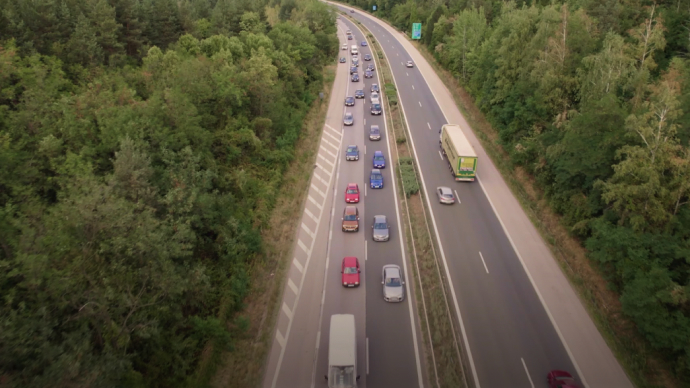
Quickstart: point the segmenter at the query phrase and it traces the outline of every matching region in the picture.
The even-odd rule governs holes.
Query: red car
[[[554,370],[549,372],[547,376],[547,380],[550,388],[580,388],[571,374],[565,371],[559,370]]]
[[[358,184],[354,183],[349,183],[346,190],[345,195],[345,199],[346,203],[358,203],[360,199]]]
[[[342,282],[343,287],[354,287],[359,286],[360,282],[360,272],[361,272],[359,263],[357,257],[345,257],[342,262],[341,270]]]

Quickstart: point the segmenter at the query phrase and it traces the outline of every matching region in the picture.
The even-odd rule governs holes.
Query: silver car
[[[381,133],[378,125],[371,125],[369,133],[369,139],[373,141],[377,141],[381,139]]]
[[[437,187],[436,191],[439,202],[443,204],[454,204],[455,202],[455,197],[452,190],[450,188],[446,187]]]
[[[343,120],[344,125],[349,126],[353,125],[354,120],[353,115],[352,113],[348,112],[344,114],[344,122]]]
[[[387,302],[401,302],[404,300],[405,292],[403,287],[405,283],[403,279],[402,272],[399,266],[395,265],[384,265],[382,271],[383,298]]]
[[[373,229],[372,236],[374,241],[388,241],[390,237],[389,231],[390,227],[387,221],[387,217],[384,215],[376,215],[373,220],[372,231]]]

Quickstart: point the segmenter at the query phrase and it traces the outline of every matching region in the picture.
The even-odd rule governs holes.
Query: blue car
[[[384,185],[383,181],[383,177],[380,170],[378,169],[372,169],[370,177],[370,187],[373,189],[382,189]]]
[[[361,41],[361,46],[363,47],[367,46],[367,42],[365,41]]]
[[[375,151],[373,158],[373,167],[377,169],[385,168],[385,158],[382,152],[383,151]]]

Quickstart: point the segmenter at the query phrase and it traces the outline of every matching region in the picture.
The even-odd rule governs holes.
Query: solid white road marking
[[[319,157],[327,163],[331,165],[332,166],[334,166],[334,163],[325,158],[320,152],[318,155],[318,157]]]
[[[365,186],[365,198],[367,195],[367,187],[365,184],[364,188]]]
[[[317,202],[314,198],[309,195],[308,198],[308,200],[314,204],[320,210],[322,210],[322,205]]]
[[[292,319],[292,312],[289,308],[285,302],[283,302],[282,309],[283,312],[287,315],[290,320]]]
[[[298,290],[299,291],[297,287],[292,281],[293,280],[289,278],[288,281],[288,285],[292,290],[295,294],[298,294]]]
[[[439,157],[440,155],[441,160],[443,160],[443,155],[442,157],[441,151],[437,151],[439,152]]]
[[[340,135],[341,135],[340,131],[339,131],[336,129],[327,124],[325,124],[326,127],[334,131]]]
[[[302,223],[301,226],[304,231],[311,237],[313,238],[315,237],[315,233],[310,230],[306,225],[307,224]]]
[[[461,203],[461,201],[456,190],[454,190],[455,195],[458,201],[458,203]]]
[[[319,189],[312,183],[311,186],[311,188],[320,194],[325,198],[326,197],[326,193],[325,193]]]
[[[302,273],[304,269],[303,268],[303,267],[296,258],[293,258],[293,265],[297,268],[300,273]]]
[[[305,213],[312,219],[317,222],[318,222],[318,218],[305,207]]]
[[[317,179],[323,183],[327,186],[329,185],[328,181],[322,178],[315,172],[314,171],[313,175],[315,179]]]
[[[364,147],[364,153],[366,156],[367,151],[366,150],[366,144]]]
[[[335,158],[337,157],[336,154],[333,153],[327,149],[322,145],[320,147],[321,151],[322,150],[330,155]]]
[[[336,140],[338,144],[342,143],[340,138],[337,138],[329,132],[324,131],[324,135],[325,134],[329,136],[335,140]]]
[[[298,239],[298,244],[306,253],[310,253],[310,251],[307,247],[302,241]]]
[[[365,261],[369,260],[368,259],[367,241],[366,239],[365,241]]]
[[[534,384],[532,380],[525,362],[523,358],[521,358],[522,363],[528,378],[531,386],[533,388],[535,388]]]
[[[285,339],[282,335],[279,330],[276,330],[276,339],[282,348],[286,347],[285,346]]]
[[[338,148],[338,146],[328,141],[324,138],[322,138],[322,142],[329,145],[337,150]]]
[[[366,119],[364,119],[364,125],[366,125]]]
[[[484,266],[487,273],[488,275],[489,273],[489,271],[482,254],[480,250],[479,254]]]
[[[318,167],[330,177],[333,174],[328,170],[326,169],[318,163],[316,163],[317,168]]]

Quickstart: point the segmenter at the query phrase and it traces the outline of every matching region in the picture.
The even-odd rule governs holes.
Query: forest
[[[203,348],[209,342],[231,350],[234,336],[225,321],[241,308],[249,286],[249,269],[262,248],[260,232],[269,218],[286,168],[292,159],[305,114],[323,86],[323,67],[334,59],[338,49],[334,16],[327,6],[315,0],[0,0],[0,296],[0,385],[5,387],[92,386],[115,387],[169,387],[193,385]]]
[[[377,4],[376,16],[386,19],[399,29],[410,33],[412,23],[422,23],[422,42],[441,64],[456,77],[498,132],[501,145],[509,153],[512,164],[528,170],[572,234],[578,237],[619,297],[624,314],[631,319],[650,345],[668,358],[679,378],[690,380],[690,108],[690,2],[683,0],[565,0],[510,1],[488,0],[408,1],[396,0],[350,0],[351,4],[370,10]]]

